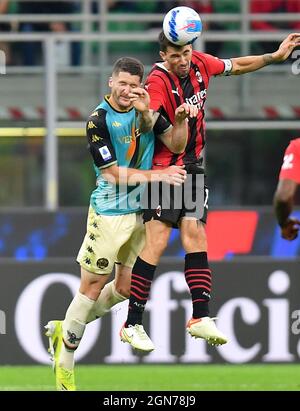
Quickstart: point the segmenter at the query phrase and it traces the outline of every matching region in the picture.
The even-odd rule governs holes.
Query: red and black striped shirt
[[[175,109],[184,102],[198,106],[199,110],[197,118],[189,120],[189,133],[187,145],[185,151],[180,154],[173,154],[160,140],[156,140],[153,162],[153,168],[158,168],[167,167],[171,165],[179,165],[195,163],[200,158],[200,154],[205,142],[204,106],[205,104],[210,77],[224,73],[225,67],[224,61],[205,53],[193,51],[191,65],[189,75],[182,79],[167,70],[162,63],[155,64],[148,76],[146,82],[146,88],[151,98],[150,108],[157,112],[159,112],[173,124],[175,115]]]

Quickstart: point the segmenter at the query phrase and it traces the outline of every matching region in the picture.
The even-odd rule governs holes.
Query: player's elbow
[[[278,204],[289,204],[293,199],[293,194],[288,190],[281,189],[277,189],[274,195],[274,197],[273,201],[275,206]]]
[[[244,74],[250,71],[251,71],[248,65],[249,64],[245,64],[239,61],[239,59],[231,59],[232,63],[232,69],[230,73],[232,75],[239,75]]]
[[[173,154],[177,154],[178,155],[184,153],[184,148],[174,148],[172,151]]]
[[[293,200],[297,185],[294,181],[285,179],[287,180],[280,180],[275,193],[274,196],[274,202],[279,203],[291,203]]]
[[[186,144],[182,142],[174,143],[174,141],[171,145],[171,149],[172,153],[177,154],[181,154],[185,151],[186,145]]]
[[[103,178],[109,182],[114,184],[118,184],[120,179],[119,167],[115,165],[112,165],[112,166],[102,169],[102,174]]]

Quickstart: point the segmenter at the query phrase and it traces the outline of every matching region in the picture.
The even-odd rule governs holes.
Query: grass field
[[[138,365],[119,365],[77,366],[76,371],[77,390],[100,391],[179,391],[218,391],[296,391],[300,390],[300,365],[266,365]],[[49,391],[55,389],[54,376],[50,367],[42,366],[1,366],[0,371],[0,391]]]

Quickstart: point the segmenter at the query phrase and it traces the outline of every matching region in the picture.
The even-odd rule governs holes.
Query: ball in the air
[[[192,44],[200,35],[202,31],[202,24],[201,19],[199,15],[196,11],[191,8],[183,6],[172,8],[165,16],[163,22],[163,30],[165,35],[169,41],[176,45],[183,46],[188,44]]]

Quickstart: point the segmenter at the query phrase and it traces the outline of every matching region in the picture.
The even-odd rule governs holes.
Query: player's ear
[[[111,89],[113,82],[113,81],[112,77],[109,77],[109,79],[108,84]]]
[[[159,54],[162,60],[165,61],[166,60],[165,55],[165,53],[161,51],[160,50]]]

